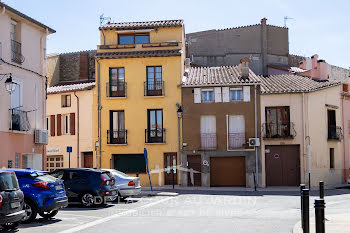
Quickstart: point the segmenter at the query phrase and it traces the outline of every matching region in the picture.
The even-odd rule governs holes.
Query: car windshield
[[[33,173],[32,173],[29,175],[37,180],[44,181],[46,181],[51,182],[56,180],[56,178],[52,176],[45,173],[37,172]]]
[[[113,174],[125,177],[129,177],[130,176],[122,172],[117,170],[113,170],[112,174],[113,172]]]
[[[19,187],[17,179],[15,174],[14,173],[6,172],[4,173],[0,173],[0,191],[17,190],[19,189]]]

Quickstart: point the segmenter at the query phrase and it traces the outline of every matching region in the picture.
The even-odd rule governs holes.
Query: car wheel
[[[52,218],[57,215],[58,211],[59,210],[52,210],[54,211],[47,212],[39,213],[40,216],[46,219]]]
[[[85,207],[90,207],[94,205],[94,196],[90,193],[86,193],[82,195],[81,198],[81,204]]]
[[[18,225],[19,227],[20,221],[16,222],[3,224],[1,225],[4,229],[9,230],[13,230],[17,229]]]
[[[21,221],[23,222],[21,223],[29,223],[36,219],[37,213],[37,211],[34,205],[31,201],[26,200],[24,201],[23,210],[25,210],[25,214]]]

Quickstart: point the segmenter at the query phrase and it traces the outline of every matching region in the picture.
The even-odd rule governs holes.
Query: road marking
[[[111,220],[117,218],[122,217],[122,216],[136,212],[139,210],[147,208],[169,200],[175,198],[175,197],[171,196],[173,197],[168,197],[155,202],[150,203],[143,206],[138,207],[134,209],[133,209],[120,213],[109,216],[108,217],[93,221],[70,229],[59,232],[60,233],[72,233],[80,231],[103,223]]]

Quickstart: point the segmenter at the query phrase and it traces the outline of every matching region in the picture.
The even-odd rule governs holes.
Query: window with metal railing
[[[162,79],[162,67],[160,66],[148,66],[147,68],[146,66],[147,74],[146,80],[144,83],[144,95],[147,96],[164,96],[164,82]]]
[[[11,117],[10,130],[21,131],[29,131],[31,127],[30,124],[28,117],[28,113],[27,111],[23,111],[15,108],[10,110]]]
[[[126,97],[126,93],[127,83],[125,82],[117,82],[111,81],[113,82],[109,82],[106,84],[106,88],[107,94],[106,92],[107,97]]]
[[[107,130],[107,144],[127,144],[127,130]]]

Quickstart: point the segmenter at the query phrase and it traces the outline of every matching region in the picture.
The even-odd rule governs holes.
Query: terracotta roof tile
[[[88,83],[80,83],[76,84],[64,85],[49,87],[47,89],[47,94],[52,94],[66,92],[76,91],[80,91],[90,89],[94,87],[95,86],[95,82],[90,82]]]
[[[125,29],[144,28],[164,27],[184,26],[183,25],[183,20],[179,19],[177,20],[166,20],[154,21],[134,22],[124,22],[112,23],[108,23],[100,27],[99,29]]]
[[[181,55],[181,50],[177,49],[173,50],[150,50],[138,51],[110,52],[100,52],[96,54],[96,57],[111,58],[115,58],[122,57],[120,58],[129,57],[136,57],[155,56],[176,56]]]

